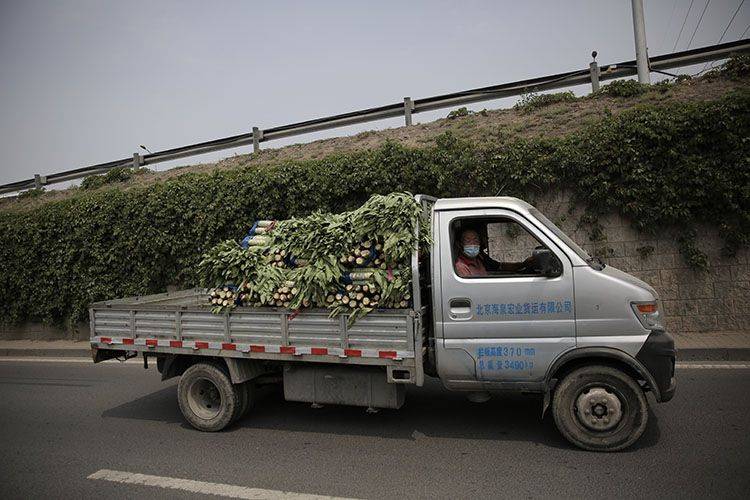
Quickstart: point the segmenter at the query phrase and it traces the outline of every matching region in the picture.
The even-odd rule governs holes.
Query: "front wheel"
[[[604,366],[586,366],[573,371],[563,378],[555,389],[553,400],[553,414],[556,426],[563,436],[571,443],[583,449],[593,451],[615,451],[624,449],[636,442],[644,432],[648,419],[648,406],[643,390],[637,382],[627,374],[615,368]]]

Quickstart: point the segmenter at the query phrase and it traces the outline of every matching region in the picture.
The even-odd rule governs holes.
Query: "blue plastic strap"
[[[372,262],[378,257],[377,251],[375,249],[375,242],[373,241],[369,250],[370,250],[370,254],[369,255],[362,265],[362,267],[369,267]]]
[[[243,239],[241,243],[241,247],[246,250],[249,246],[249,243],[251,239],[255,236],[255,232],[258,226],[258,221],[256,220],[253,225],[248,232],[248,234]]]

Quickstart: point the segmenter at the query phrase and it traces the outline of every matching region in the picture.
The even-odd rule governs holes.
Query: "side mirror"
[[[534,261],[534,271],[548,278],[553,278],[562,275],[562,264],[552,251],[544,247],[536,247],[533,253]]]

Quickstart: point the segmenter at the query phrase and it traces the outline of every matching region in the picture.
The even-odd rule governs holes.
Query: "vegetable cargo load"
[[[378,308],[405,308],[411,305],[411,255],[415,248],[429,245],[429,230],[416,231],[418,225],[426,226],[427,221],[419,205],[410,193],[393,193],[388,195],[374,195],[358,209],[338,214],[314,213],[306,217],[279,221],[260,220],[255,222],[241,244],[231,239],[218,244],[204,255],[200,268],[206,284],[215,287],[210,292],[208,300],[216,314],[238,307],[282,307],[295,310],[312,307],[322,307],[330,310],[330,315],[348,314],[350,323]]]

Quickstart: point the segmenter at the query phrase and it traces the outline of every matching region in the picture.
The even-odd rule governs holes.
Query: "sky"
[[[635,58],[630,0],[424,1],[182,1],[0,0],[0,184],[128,157],[145,145],[151,152],[270,127],[402,101],[405,96],[419,98],[588,67],[594,49],[601,65]],[[722,41],[736,41],[750,25],[750,0],[644,0],[648,53],[653,56],[717,43],[735,11],[741,6]],[[262,143],[265,148],[403,125],[403,117]],[[149,166],[158,170],[252,152],[250,146]],[[416,124],[444,117],[448,109],[414,115]],[[508,107],[516,98],[476,104],[473,109]],[[584,86],[574,89],[578,95],[590,91]]]

